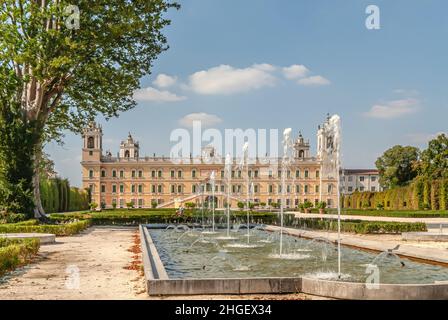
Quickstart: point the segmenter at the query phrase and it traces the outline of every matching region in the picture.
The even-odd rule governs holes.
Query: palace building
[[[103,135],[101,126],[93,123],[83,131],[82,165],[83,187],[90,189],[92,201],[104,208],[123,207],[132,202],[135,208],[162,208],[177,207],[188,202],[194,203],[198,206],[209,204],[214,200],[216,209],[226,207],[228,192],[230,193],[230,208],[236,208],[239,201],[245,202],[249,192],[250,202],[271,207],[274,202],[280,204],[282,195],[282,172],[285,172],[286,198],[285,206],[293,208],[306,201],[314,203],[324,200],[331,209],[337,206],[337,177],[321,177],[323,147],[327,143],[324,129],[320,125],[317,134],[317,154],[313,157],[310,152],[310,144],[300,133],[294,142],[292,159],[285,170],[281,170],[280,166],[273,166],[271,162],[259,159],[254,160],[247,168],[240,168],[238,159],[233,159],[231,166],[231,177],[228,191],[224,160],[213,163],[205,160],[203,156],[179,162],[166,157],[149,156],[141,157],[140,146],[130,133],[127,139],[121,142],[116,158],[108,151],[103,153],[102,139]],[[214,148],[206,147],[209,156],[214,156]],[[213,171],[215,177],[213,182],[209,179]]]

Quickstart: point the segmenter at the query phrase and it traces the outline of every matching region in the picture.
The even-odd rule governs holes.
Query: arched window
[[[88,137],[87,144],[87,148],[89,148],[93,149],[94,147],[94,137]]]
[[[130,153],[129,150],[126,150],[124,154],[125,157],[128,158],[130,157]]]
[[[304,158],[304,150],[300,150],[299,153],[299,158]]]

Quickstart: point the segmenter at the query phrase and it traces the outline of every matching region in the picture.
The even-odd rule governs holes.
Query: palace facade
[[[285,172],[286,198],[286,207],[293,208],[306,201],[314,203],[325,201],[328,207],[333,208],[337,206],[337,177],[324,177],[320,175],[322,162],[321,155],[326,142],[323,126],[319,126],[317,133],[317,156],[310,155],[310,144],[300,133],[294,143],[292,160],[284,170],[268,161],[257,159],[246,168],[240,168],[238,159],[234,159],[231,168],[231,183],[228,191],[224,160],[217,163],[211,163],[202,157],[191,158],[187,161],[178,162],[166,157],[140,157],[140,144],[129,134],[128,138],[121,142],[119,151],[114,158],[110,152],[103,153],[102,139],[103,135],[101,126],[93,123],[83,131],[82,165],[83,187],[90,189],[92,201],[106,208],[117,207],[126,207],[127,203],[133,202],[134,207],[144,208],[159,207],[177,207],[191,201],[199,206],[203,203],[211,203],[214,198],[216,208],[225,208],[229,191],[231,208],[236,208],[239,201],[246,201],[249,186],[249,196],[252,202],[271,206],[275,202],[280,204],[282,195],[281,187],[282,183],[281,174]],[[213,148],[205,147],[208,156],[214,156]],[[215,176],[212,184],[210,177],[214,170]],[[282,159],[276,159],[279,164]]]

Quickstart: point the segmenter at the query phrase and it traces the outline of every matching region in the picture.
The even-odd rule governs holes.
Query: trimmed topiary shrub
[[[2,238],[0,236],[0,276],[4,275],[5,273],[13,270],[18,267],[26,264],[30,262],[33,257],[37,254],[39,247],[40,243],[38,239],[26,239],[22,240]]]
[[[87,192],[75,187],[70,187],[68,179],[54,178],[52,179],[42,179],[40,183],[42,205],[46,213],[51,213],[73,211],[87,210],[89,207],[89,196]]]
[[[443,210],[448,210],[448,179],[446,179],[441,181],[440,190],[440,209]]]
[[[79,233],[87,228],[91,225],[91,220],[83,220],[79,221],[75,221],[66,223],[56,224],[40,224],[36,223],[24,224],[16,223],[18,224],[0,224],[0,233],[47,233],[54,234],[57,236],[67,236]]]
[[[398,187],[380,192],[360,192],[356,191],[349,195],[344,195],[342,200],[343,208],[348,209],[375,209],[380,203],[387,210],[444,210],[448,209],[448,183],[446,179],[432,181],[422,178],[417,178],[408,186],[402,187]]]
[[[426,224],[422,223],[387,222],[368,221],[356,220],[343,220],[341,223],[341,232],[355,233],[360,234],[399,234],[403,232],[422,231],[427,231]],[[333,219],[315,219],[311,218],[303,219],[294,218],[287,221],[287,226],[296,226],[300,228],[305,228],[321,230],[337,231],[337,220]]]

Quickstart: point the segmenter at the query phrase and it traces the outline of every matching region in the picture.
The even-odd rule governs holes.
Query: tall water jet
[[[337,200],[338,222],[338,275],[341,276],[341,239],[340,235],[341,231],[341,218],[340,220],[341,212],[340,189],[341,154],[341,121],[339,115],[333,115],[327,119],[323,126],[323,139],[321,147],[321,160],[322,162],[321,179],[336,178],[337,182]],[[320,187],[322,190],[322,183]]]
[[[290,128],[286,128],[283,133],[283,142],[282,140],[283,147],[283,155],[281,163],[281,193],[280,216],[280,240],[279,255],[281,258],[283,251],[283,233],[284,215],[284,211],[286,203],[286,176],[287,168],[290,163],[291,159],[290,158],[289,151],[292,145],[291,135],[292,129]]]
[[[239,166],[241,171],[242,170],[246,170],[245,174],[246,180],[246,202],[247,224],[247,240],[248,244],[250,242],[249,237],[250,239],[250,211],[249,213],[250,192],[249,188],[250,188],[249,166],[248,159],[248,150],[249,146],[248,142],[245,142],[242,149],[242,156],[241,161]]]
[[[230,154],[226,154],[225,165],[225,170],[224,172],[226,180],[227,190],[226,188],[227,194],[227,199],[226,203],[227,209],[226,207],[227,219],[227,237],[230,237],[230,199],[231,179],[232,163],[232,159]]]
[[[210,182],[212,190],[212,231],[214,234],[215,230],[215,192],[215,171],[212,171],[210,175]]]

